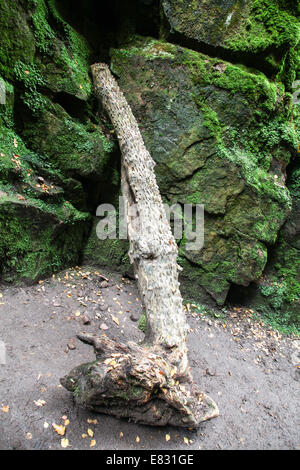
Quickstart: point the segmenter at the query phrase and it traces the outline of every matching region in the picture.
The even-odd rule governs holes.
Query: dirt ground
[[[190,328],[189,343],[190,364],[195,381],[217,402],[220,410],[219,417],[203,424],[196,432],[172,427],[158,428],[139,425],[104,415],[98,415],[79,408],[74,404],[71,395],[58,382],[75,365],[95,359],[92,349],[75,338],[80,331],[104,333],[123,342],[130,340],[141,341],[143,336],[136,321],[140,313],[140,302],[135,283],[116,274],[112,275],[89,267],[76,267],[31,287],[19,288],[0,286],[0,340],[6,345],[6,364],[0,365],[0,449],[95,449],[124,450],[147,449],[151,450],[232,449],[300,449],[299,389],[300,379],[300,338],[283,337],[278,333],[251,319],[251,311],[232,307],[223,318],[208,317],[195,311],[192,305],[188,305],[187,314]],[[52,424],[66,428],[64,436],[58,435]],[[108,284],[99,274],[109,277]]]

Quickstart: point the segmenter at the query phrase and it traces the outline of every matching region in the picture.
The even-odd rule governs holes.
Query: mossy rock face
[[[0,29],[1,33],[0,38],[0,74],[7,79],[11,79],[15,76],[13,71],[15,64],[19,61],[31,61],[35,54],[36,48],[33,33],[28,23],[28,14],[22,7],[21,2],[5,0],[1,0],[0,5]]]
[[[112,51],[112,69],[119,78],[119,83],[128,100],[139,123],[146,145],[156,162],[156,175],[163,197],[170,203],[184,203],[205,204],[205,243],[203,249],[196,251],[187,251],[184,237],[179,243],[180,261],[184,268],[184,275],[193,283],[201,298],[204,288],[220,305],[224,302],[231,283],[246,285],[259,278],[267,263],[267,245],[275,243],[280,228],[286,220],[291,208],[291,198],[285,184],[285,168],[297,146],[297,139],[288,108],[283,104],[284,94],[276,84],[268,81],[264,75],[164,42],[139,37],[125,48]]]
[[[1,234],[0,251],[1,267],[0,278],[2,282],[27,283],[33,282],[68,266],[77,265],[79,258],[79,251],[82,244],[82,240],[88,225],[82,216],[80,221],[74,221],[73,212],[67,207],[62,207],[60,218],[55,211],[51,213],[33,200],[21,200],[16,196],[0,191],[0,230]]]
[[[97,202],[98,192],[94,188],[104,180],[104,168],[109,187],[107,163],[115,146],[105,137],[110,133],[93,111],[92,85],[89,70],[91,52],[86,40],[65,21],[59,12],[60,3],[53,0],[4,1],[0,2],[0,224],[1,235],[0,250],[0,279],[7,282],[31,282],[71,265],[78,263],[92,222],[88,210],[92,211]]]
[[[0,147],[0,266],[0,279],[5,282],[24,283],[29,283],[34,281],[68,266],[78,263],[83,244],[90,227],[90,215],[84,210],[85,202],[81,189],[76,181],[64,178],[60,172],[54,170],[44,158],[28,150],[21,138],[13,131],[0,123],[1,138]],[[73,195],[81,210],[77,209],[66,197]]]
[[[90,265],[99,265],[114,269],[119,269],[123,272],[129,272],[131,268],[130,262],[128,257],[129,245],[128,240],[123,240],[118,238],[101,240],[97,235],[97,224],[99,223],[99,219],[95,217],[89,237],[83,252],[83,263]]]
[[[292,210],[286,222],[280,231],[276,245],[272,249],[270,255],[270,260],[262,278],[252,286],[250,294],[247,292],[243,292],[244,302],[253,307],[262,315],[264,319],[275,327],[280,328],[283,332],[299,334],[300,330],[300,169],[299,160],[294,163],[289,177],[288,184],[292,198]]]
[[[277,0],[163,0],[162,4],[164,13],[172,29],[167,36],[172,37],[172,33],[179,33],[189,39],[195,40],[202,44],[234,53],[257,54],[257,67],[279,72],[282,66],[291,73],[295,69],[288,64],[292,60],[293,52],[300,39],[300,28],[298,20],[299,9],[297,2]],[[284,71],[287,79],[287,70]]]
[[[110,158],[110,154],[113,148],[113,144],[109,142],[97,126],[89,123],[83,124],[72,119],[61,106],[57,104],[53,105],[50,103],[49,107],[40,114],[38,118],[31,123],[25,123],[25,127],[23,133],[24,137],[34,151],[49,156],[49,159],[54,166],[67,176],[99,179],[106,165]]]

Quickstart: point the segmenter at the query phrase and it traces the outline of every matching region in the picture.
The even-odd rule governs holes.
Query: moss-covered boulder
[[[99,179],[110,158],[114,146],[105,136],[102,132],[99,126],[88,121],[84,124],[71,118],[65,110],[58,104],[53,104],[49,102],[48,107],[39,114],[38,118],[24,124],[23,136],[34,151],[48,156],[54,167],[58,169],[67,176]]]
[[[190,295],[199,298],[202,288],[222,305],[232,283],[247,285],[261,275],[267,262],[267,246],[275,242],[279,230],[290,212],[291,198],[285,184],[285,168],[289,161],[291,152],[296,152],[297,142],[289,108],[285,105],[290,98],[274,83],[269,82],[263,74],[160,41],[138,38],[126,47],[111,52],[111,65],[138,121],[147,146],[157,164],[156,171],[158,181],[162,194],[169,203],[196,203],[205,205],[205,245],[201,251],[187,251],[184,237],[180,243],[180,261],[184,268],[184,276],[190,281],[185,284]]]
[[[118,238],[101,240],[97,235],[97,225],[100,221],[98,218],[94,218],[94,220],[91,231],[83,252],[83,261],[85,264],[103,266],[114,269],[119,269],[124,272],[130,271],[131,267],[130,262],[128,257],[129,243],[127,240],[123,240]]]
[[[81,247],[88,227],[87,214],[78,213],[73,207],[66,204],[55,205],[43,204],[39,201],[28,198],[15,194],[0,190],[0,257],[1,261],[0,278],[2,282],[33,282],[61,269],[78,264]]]
[[[277,242],[271,251],[268,265],[263,275],[259,280],[251,285],[250,289],[236,289],[234,293],[238,300],[245,305],[250,306],[260,313],[265,321],[287,333],[293,332],[299,335],[300,327],[300,165],[298,160],[293,165],[288,181],[288,185],[292,198],[293,208],[286,222],[280,231]]]
[[[0,234],[0,280],[6,282],[32,282],[68,266],[78,263],[84,241],[90,227],[90,216],[84,209],[84,198],[77,183],[73,180],[64,178],[59,172],[53,170],[42,157],[34,153],[27,148],[22,140],[14,131],[3,124],[9,110],[10,102],[5,105],[0,105]],[[78,210],[66,197],[75,193],[82,210]],[[8,107],[4,112],[1,108]]]
[[[28,15],[24,10],[21,3],[17,1],[1,0],[0,5],[0,74],[8,79],[12,79],[14,76],[14,66],[19,61],[32,61],[36,51],[34,35],[28,23]]]
[[[232,57],[245,63],[253,61],[254,67],[276,73],[280,72],[280,78],[286,81],[290,86],[295,77],[295,68],[291,62],[297,61],[297,54],[295,49],[300,40],[300,28],[298,19],[299,7],[296,1],[276,0],[208,0],[162,0],[163,11],[170,25],[169,37],[172,38],[173,33],[178,33],[189,39],[197,41],[201,45],[210,47],[210,52],[220,54],[222,50],[233,53]]]

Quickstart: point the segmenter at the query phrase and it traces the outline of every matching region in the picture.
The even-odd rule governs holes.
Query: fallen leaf
[[[119,327],[119,322],[118,318],[117,318],[113,316],[112,315],[112,319]]]
[[[4,413],[8,413],[10,408],[9,405],[5,405],[7,406],[3,406],[1,409],[2,412]]]
[[[54,423],[53,422],[52,426],[57,433],[58,434],[62,436],[65,435],[65,426],[61,425],[58,425]]]
[[[96,419],[87,419],[87,422],[90,424],[94,424],[95,426],[98,422],[98,420]]]
[[[170,440],[170,435],[168,434],[167,433],[165,437],[167,442]]]
[[[41,407],[45,405],[46,403],[46,401],[41,399],[36,400],[38,401],[34,401],[35,405],[39,407]]]
[[[32,435],[29,431],[27,434],[26,432],[26,439],[30,440],[30,438],[31,440],[33,436]]]
[[[94,440],[91,440],[90,445],[90,447],[94,447],[96,444],[96,440],[92,439]]]
[[[213,66],[213,69],[217,70],[221,73],[224,73],[227,67],[227,65],[223,63],[218,63],[217,65]]]
[[[84,433],[81,435],[82,439],[85,439],[87,436],[88,435]]]
[[[61,438],[61,446],[62,448],[66,448],[70,446],[69,441],[67,438],[63,438],[62,440]]]
[[[95,436],[94,435],[94,432],[89,428],[87,431],[88,435],[91,437]]]
[[[140,441],[140,439],[138,435],[136,438],[136,442],[139,443]]]

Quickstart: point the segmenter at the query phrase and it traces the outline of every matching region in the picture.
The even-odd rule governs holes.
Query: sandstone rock
[[[156,172],[161,192],[168,203],[196,203],[205,205],[205,244],[203,249],[198,251],[187,251],[184,237],[180,242],[180,263],[184,268],[184,275],[188,281],[185,285],[188,293],[194,297],[203,298],[203,289],[222,305],[232,283],[246,285],[259,278],[265,267],[267,259],[267,245],[274,243],[280,228],[290,212],[291,199],[284,183],[284,170],[289,154],[286,149],[293,150],[296,144],[293,126],[289,123],[288,112],[281,104],[283,95],[280,89],[263,75],[162,41],[137,38],[134,42],[126,48],[112,51],[112,69],[119,77],[119,83],[137,118],[147,147],[157,163]]]

